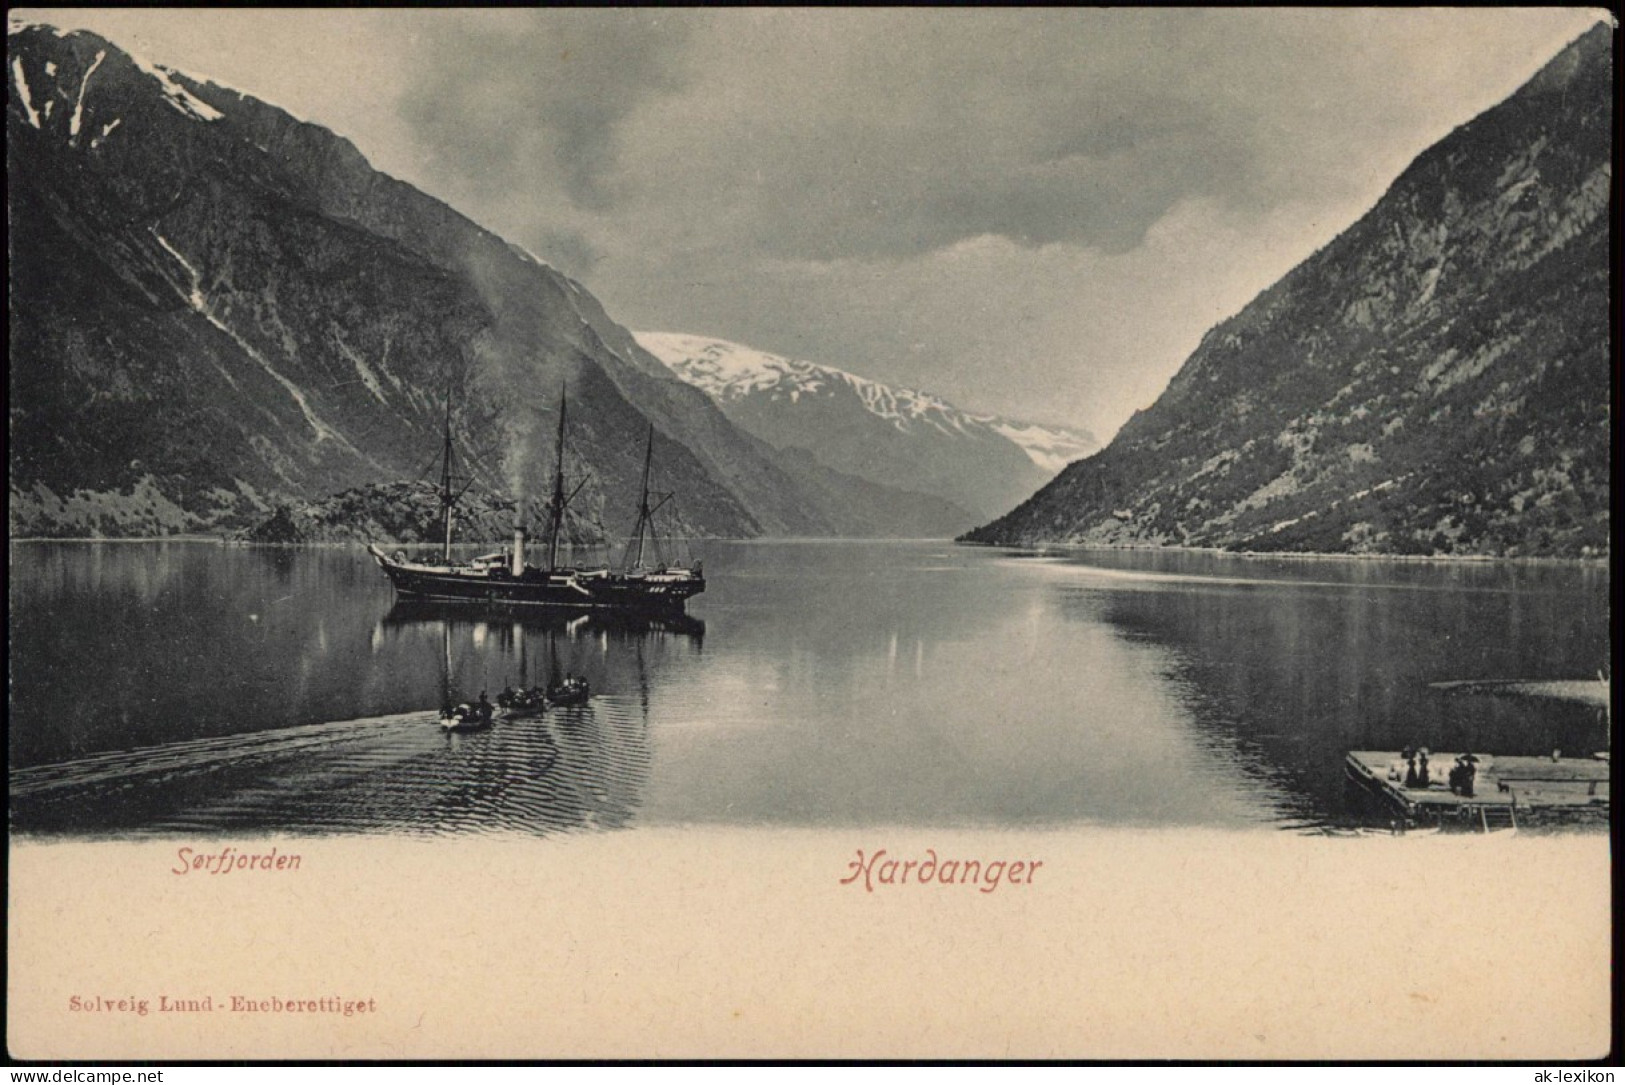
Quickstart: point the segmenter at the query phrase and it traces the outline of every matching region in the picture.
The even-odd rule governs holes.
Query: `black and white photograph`
[[[1610,893],[1613,17],[1591,8],[778,8],[14,9],[8,14],[8,579],[9,1055],[50,1059],[529,1059],[1596,1060],[1611,1055]]]

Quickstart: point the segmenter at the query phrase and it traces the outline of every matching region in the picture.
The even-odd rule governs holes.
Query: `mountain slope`
[[[545,486],[560,387],[570,387],[570,473],[588,478],[577,508],[616,531],[630,518],[646,428],[653,423],[659,485],[680,493],[684,518],[696,532],[722,535],[851,533],[865,494],[848,503],[839,484],[805,487],[772,448],[731,424],[704,396],[664,373],[578,284],[415,189],[373,170],[349,142],[252,98],[142,62],[95,35],[36,27],[10,27],[7,162],[11,228],[10,527],[15,534],[153,534],[246,525],[275,507],[361,486],[420,478],[438,447],[449,393],[455,435],[480,489],[525,502]],[[863,523],[864,534],[910,526]]]
[[[1611,34],[1600,25],[1565,50],[1511,98],[1463,126],[1418,157],[1367,215],[1206,337],[1153,407],[1134,416],[1105,451],[1074,465],[1010,514],[964,537],[982,543],[1186,544],[1252,550],[1516,555],[1604,553],[1608,548],[1610,413],[1608,202],[1611,182]]]
[[[741,428],[781,448],[803,448],[834,469],[878,483],[938,495],[983,518],[1005,511],[1067,464],[1099,446],[1086,434],[963,411],[933,395],[891,387],[835,368],[785,358],[726,341],[672,333],[637,332],[636,340],[682,379],[707,393]]]

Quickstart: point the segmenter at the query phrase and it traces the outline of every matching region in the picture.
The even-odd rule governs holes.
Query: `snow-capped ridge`
[[[1013,422],[992,415],[978,419],[1023,449],[1031,460],[1046,471],[1058,473],[1070,463],[1092,453],[1099,446],[1091,440],[1084,441],[1074,434],[1033,423]]]
[[[170,75],[179,74],[175,70],[162,65],[153,64],[136,54],[126,53],[130,60],[140,69],[157,80],[165,97],[172,106],[181,112],[203,121],[217,121],[223,118],[223,114],[198,98],[173,80]]]
[[[827,365],[793,359],[724,340],[682,333],[634,332],[637,342],[684,380],[724,404],[758,394],[798,403],[803,397],[832,396],[844,385],[861,401],[865,409],[905,434],[925,427],[949,437],[1007,440],[1014,444],[1038,467],[1051,474],[1099,447],[1089,435],[1038,424],[1007,419],[994,414],[965,411],[934,394],[905,387],[895,387]]]
[[[21,54],[13,54],[11,70],[25,118],[32,127],[41,128],[43,120],[50,119],[54,93],[73,105],[65,128],[69,145],[77,147],[86,124],[86,96],[93,78],[111,53],[125,57],[140,71],[155,80],[166,103],[184,115],[199,121],[212,122],[223,119],[224,115],[184,87],[173,77],[184,75],[175,69],[152,62],[138,54],[116,46],[90,31],[80,30],[65,31],[46,24],[10,19],[8,23],[8,34],[32,32],[50,34],[59,39],[89,39],[100,46],[75,86],[58,83],[42,96],[43,104],[36,110],[36,89],[28,83]],[[56,61],[47,61],[42,65],[44,77],[57,81],[59,70]],[[91,142],[94,148],[110,131],[109,127]]]
[[[793,359],[720,340],[677,333],[638,333],[634,333],[639,343],[686,380],[719,399],[734,399],[752,393],[778,387],[795,402],[802,395],[823,392],[833,384],[847,384],[860,398],[868,410],[906,430],[908,422],[923,419],[943,429],[963,429],[957,422],[945,427],[941,421],[930,417],[933,413],[958,414],[957,409],[935,395],[908,388],[894,388],[835,367]]]
[[[523,261],[548,270],[553,270],[550,264],[538,257],[523,245],[516,242],[506,241],[507,245],[512,252]]]

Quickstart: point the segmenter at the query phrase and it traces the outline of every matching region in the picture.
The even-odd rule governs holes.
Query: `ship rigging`
[[[651,424],[646,441],[637,517],[621,568],[560,566],[558,557],[566,510],[585,484],[585,478],[567,493],[564,474],[567,395],[561,390],[552,487],[547,507],[546,566],[540,567],[526,563],[524,525],[516,521],[511,549],[457,564],[452,560],[452,510],[461,494],[455,491],[450,403],[446,409],[442,455],[442,550],[439,564],[411,562],[402,551],[390,557],[374,543],[367,549],[402,598],[503,605],[600,608],[661,612],[682,611],[688,598],[703,591],[706,584],[699,561],[676,566],[662,561],[652,518],[674,495],[651,493],[654,430]],[[651,568],[643,564],[646,549],[653,545],[657,563]]]

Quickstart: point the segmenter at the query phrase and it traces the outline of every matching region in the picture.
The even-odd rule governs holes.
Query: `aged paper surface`
[[[180,841],[133,844],[12,844],[8,1000],[12,1055],[32,1059],[903,1057],[1121,1059],[1581,1059],[1606,1055],[1610,1022],[1608,842],[1603,836],[1323,840],[1281,834],[1081,830],[1041,833],[804,832],[642,830],[536,841],[242,840],[236,846],[302,855],[298,873],[174,875]],[[1041,860],[1029,884],[996,887],[842,884],[859,847],[903,858]],[[232,1013],[231,998],[370,1001],[365,1013]],[[70,1010],[73,997],[147,1000],[150,1012]],[[214,998],[212,1013],[158,1013],[159,1000]]]

